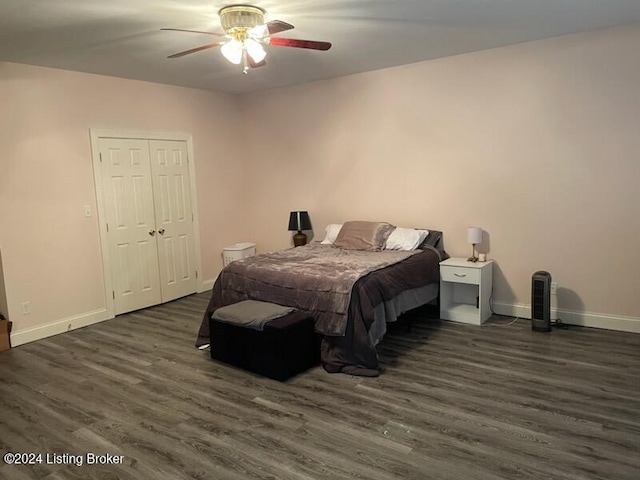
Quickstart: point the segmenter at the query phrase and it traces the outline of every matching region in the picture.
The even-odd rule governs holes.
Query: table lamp
[[[309,215],[307,211],[292,211],[290,214],[288,231],[298,231],[293,237],[294,246],[296,247],[305,245],[307,242],[307,235],[302,232],[304,230],[311,230],[312,228]]]
[[[468,243],[472,244],[472,256],[467,259],[471,262],[478,262],[478,257],[476,254],[476,245],[482,243],[482,229],[479,227],[468,227],[467,238]]]

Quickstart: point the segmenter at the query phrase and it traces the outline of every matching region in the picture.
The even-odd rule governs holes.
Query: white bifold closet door
[[[115,313],[119,314],[169,301],[195,292],[197,288],[193,220],[187,150],[185,141],[108,138],[100,138],[99,145],[107,226],[109,260],[112,276]]]

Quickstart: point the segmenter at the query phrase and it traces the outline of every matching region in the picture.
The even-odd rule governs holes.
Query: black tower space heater
[[[532,279],[531,307],[532,309],[532,330],[536,331],[547,332],[551,331],[551,285],[552,279],[550,274],[545,271],[538,271],[533,274]]]

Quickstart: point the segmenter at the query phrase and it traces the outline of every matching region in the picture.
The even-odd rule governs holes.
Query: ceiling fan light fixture
[[[233,29],[241,28],[247,30],[260,25],[264,25],[264,18],[265,10],[256,6],[248,5],[230,5],[219,9],[219,14],[222,27],[229,35]]]
[[[227,35],[231,40],[224,44],[221,49],[224,57],[228,59],[231,63],[238,64],[245,58],[245,53],[250,56],[254,62],[259,63],[263,61],[267,53],[259,42],[268,36],[268,28],[264,21],[265,10],[251,5],[230,5],[220,9],[219,13],[221,24]]]
[[[222,45],[221,50],[222,55],[229,61],[234,64],[240,64],[243,56],[243,51],[244,49],[243,44],[235,39],[233,39]]]

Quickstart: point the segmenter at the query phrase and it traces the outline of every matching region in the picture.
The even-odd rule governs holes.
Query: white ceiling
[[[217,11],[224,5],[241,2],[181,0],[0,0],[0,60],[108,75],[231,93],[241,93],[297,84],[322,79],[588,30],[640,22],[640,0],[279,0],[257,0],[252,3],[267,10],[266,21],[277,19],[293,24],[295,29],[278,36],[333,42],[333,48],[326,52],[269,46],[266,66],[243,75],[241,67],[229,63],[221,55],[219,49],[211,49],[174,59],[166,59],[168,55],[215,41],[212,36],[159,30],[164,27],[221,32]]]

